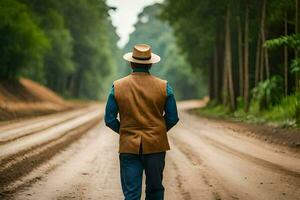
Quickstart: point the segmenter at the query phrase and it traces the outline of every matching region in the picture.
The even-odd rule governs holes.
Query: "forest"
[[[215,115],[230,114],[235,117],[266,122],[266,121],[277,122],[284,126],[293,126],[300,123],[300,65],[299,52],[300,48],[299,17],[299,0],[203,0],[199,1],[193,0],[165,0],[160,18],[168,22],[173,28],[177,43],[191,65],[195,69],[201,69],[209,78],[208,83],[208,94],[211,101],[206,111]]]
[[[117,64],[118,60],[114,57],[120,57],[120,51],[116,45],[118,38],[112,25],[108,13],[110,9],[103,0],[65,0],[61,1],[47,0],[0,0],[0,7],[0,79],[13,81],[21,77],[27,77],[43,84],[67,98],[94,99],[100,99],[103,95],[103,90],[106,86],[117,69]]]
[[[61,1],[47,0],[42,1],[36,0],[0,0],[0,81],[14,81],[21,77],[27,77],[43,84],[67,98],[101,100],[105,99],[113,80],[129,73],[130,69],[122,59],[122,53],[129,52],[135,43],[149,43],[162,58],[160,63],[152,67],[152,73],[169,81],[174,89],[177,100],[210,97],[209,105],[200,112],[215,116],[227,116],[248,121],[276,123],[283,126],[298,126],[300,122],[300,33],[299,0],[168,0],[147,7],[139,15],[129,41],[122,50],[116,44],[119,39],[109,15],[115,8],[108,6],[104,0],[65,0]]]

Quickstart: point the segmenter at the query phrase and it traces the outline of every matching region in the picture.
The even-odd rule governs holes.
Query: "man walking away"
[[[143,171],[145,171],[146,179],[146,200],[164,200],[164,188],[162,184],[166,151],[170,149],[167,136],[167,131],[171,129],[178,121],[178,117],[176,103],[172,89],[167,81],[158,78],[150,74],[149,70],[153,64],[160,61],[160,57],[151,52],[151,46],[143,44],[134,45],[133,51],[124,55],[123,58],[129,62],[133,71],[130,75],[115,81],[109,95],[105,112],[105,124],[120,135],[119,140],[119,154],[120,166],[121,184],[125,200],[140,200],[141,196]],[[120,122],[117,118],[119,112]]]

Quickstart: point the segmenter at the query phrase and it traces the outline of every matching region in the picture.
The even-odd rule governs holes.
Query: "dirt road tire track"
[[[175,158],[172,158],[169,164],[175,169],[176,173],[176,181],[178,185],[179,190],[183,200],[200,199],[206,199],[210,198],[216,200],[220,200],[221,196],[226,199],[236,199],[235,195],[231,192],[215,177],[214,172],[210,167],[205,164],[193,149],[187,144],[176,138],[176,136],[170,135],[169,138],[172,145],[172,149],[177,154],[169,153],[174,155]],[[194,179],[196,177],[197,182],[191,180],[191,184],[195,183],[198,187],[198,194],[200,189],[202,196],[197,195],[197,191],[192,192],[190,191],[194,191],[189,188],[189,183],[193,176]],[[184,174],[182,171],[182,162],[185,165],[189,165],[190,173],[192,174]],[[178,157],[179,153],[180,154],[185,157],[189,164],[183,160]],[[178,162],[179,158],[181,161],[181,163]]]
[[[79,140],[89,129],[91,129],[96,126],[103,117],[98,117],[83,125],[75,128],[65,133],[60,137],[46,142],[38,145],[26,150],[20,152],[5,159],[1,160],[1,166],[7,166],[0,168],[0,193],[12,193],[15,191],[7,190],[6,188],[9,184],[27,174],[46,161],[50,159],[55,155],[66,148],[75,141]]]
[[[8,140],[0,140],[0,145],[6,144],[7,143],[15,141],[24,137],[32,135],[40,132],[45,130],[56,126],[63,123],[70,121],[83,114],[85,112],[79,112],[72,116],[62,120],[63,121],[59,121],[56,123],[51,124],[51,125],[40,128],[37,128],[33,130],[28,131],[25,133],[21,135],[7,139]]]

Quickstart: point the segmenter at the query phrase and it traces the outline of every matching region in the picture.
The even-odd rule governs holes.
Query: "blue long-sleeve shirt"
[[[109,94],[105,110],[105,124],[110,128],[117,133],[119,133],[120,125],[120,123],[117,117],[119,109],[114,95],[114,87],[113,85]],[[169,83],[168,82],[166,87],[167,93],[167,97],[164,110],[165,111],[164,118],[167,128],[167,130],[169,130],[179,121],[176,103],[175,97],[172,89]],[[136,72],[148,72],[148,69],[141,68],[137,68],[132,71]]]

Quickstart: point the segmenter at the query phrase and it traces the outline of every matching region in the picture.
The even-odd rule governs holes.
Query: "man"
[[[171,129],[178,121],[178,119],[176,103],[172,89],[166,81],[151,75],[149,72],[151,65],[160,61],[160,57],[151,52],[151,47],[144,44],[139,44],[134,46],[133,51],[124,55],[123,58],[130,62],[133,72],[127,76],[114,82],[113,86],[109,95],[105,112],[105,121],[106,125],[116,132],[120,134],[119,145],[120,172],[122,189],[126,200],[140,200],[141,195],[143,171],[145,171],[146,179],[146,200],[164,200],[164,189],[162,182],[166,151],[170,149],[167,136],[167,131]],[[120,121],[116,118],[119,112]]]

